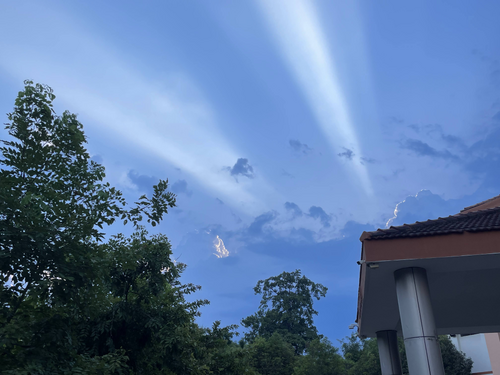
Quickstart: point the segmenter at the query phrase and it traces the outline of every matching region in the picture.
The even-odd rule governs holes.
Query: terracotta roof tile
[[[467,211],[469,211],[479,207],[480,206],[486,205],[500,198],[500,194],[496,196],[483,201],[470,206],[464,208],[460,211],[461,213]],[[491,208],[493,207],[488,207]]]
[[[500,207],[496,207],[489,209],[462,214],[459,214],[433,220],[428,220],[424,222],[417,222],[409,225],[405,224],[401,226],[392,226],[387,229],[379,229],[373,232],[364,232],[360,240],[371,240],[429,236],[450,234],[455,233],[472,232],[500,230]]]

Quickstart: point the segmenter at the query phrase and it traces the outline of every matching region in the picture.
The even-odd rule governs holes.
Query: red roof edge
[[[465,213],[467,213],[464,211],[469,211],[469,213],[472,209],[474,211],[481,210],[479,207],[483,205],[487,205],[488,203],[492,203],[493,201],[497,199],[499,200],[498,204],[500,207],[500,195],[498,195],[496,196],[483,201],[467,207],[463,208],[460,212],[460,214]]]

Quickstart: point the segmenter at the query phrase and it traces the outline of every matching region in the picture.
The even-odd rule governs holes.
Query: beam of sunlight
[[[283,56],[294,78],[302,90],[315,116],[318,123],[331,146],[336,153],[344,147],[354,150],[356,157],[350,165],[354,166],[355,171],[363,187],[367,194],[372,195],[372,186],[366,169],[359,158],[361,154],[360,146],[344,95],[335,68],[335,62],[328,50],[328,43],[323,33],[312,1],[304,0],[259,0],[259,4],[272,31]]]
[[[132,144],[157,156],[156,165],[160,161],[168,162],[194,177],[198,183],[240,211],[253,215],[265,209],[271,200],[277,198],[275,190],[260,176],[252,180],[244,178],[238,184],[224,168],[234,165],[238,158],[247,156],[238,152],[217,126],[217,119],[208,101],[186,75],[176,72],[161,80],[156,79],[154,70],[147,76],[141,71],[126,64],[126,57],[115,51],[112,45],[107,44],[73,19],[67,14],[42,8],[37,3],[31,3],[33,9],[27,14],[5,15],[0,17],[0,22],[6,22],[11,29],[12,38],[5,38],[0,43],[3,54],[0,64],[0,69],[21,83],[23,79],[32,78],[38,82],[46,83],[53,87],[58,98],[68,104],[71,112],[79,112],[94,122],[93,126],[101,126],[109,134],[116,134],[116,143],[121,138]],[[35,34],[25,29],[24,23],[31,24],[29,30],[40,30]],[[58,35],[57,48],[52,45],[53,35]],[[59,21],[46,23],[44,19],[56,19]],[[17,23],[16,18],[25,20]]]

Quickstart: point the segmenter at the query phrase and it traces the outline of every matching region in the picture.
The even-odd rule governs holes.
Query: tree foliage
[[[334,347],[326,338],[319,339],[319,338],[310,342],[306,350],[306,355],[298,357],[293,375],[306,375],[310,374],[321,375],[339,375],[344,374],[345,368],[343,358],[338,353],[338,348]]]
[[[175,206],[175,195],[168,191],[168,181],[159,180],[151,197],[142,196],[132,207],[127,204],[120,191],[104,181],[104,167],[91,160],[84,146],[86,141],[82,125],[73,113],[65,112],[58,117],[53,110],[54,94],[48,86],[26,81],[24,90],[19,93],[6,128],[12,139],[2,141],[0,165],[0,358],[3,373],[24,374],[86,373],[90,374],[147,373],[176,373],[209,374],[214,366],[229,368],[234,364],[217,351],[225,349],[233,334],[233,327],[204,329],[197,326],[195,320],[198,309],[208,301],[187,302],[184,297],[200,288],[191,284],[182,285],[178,279],[185,266],[172,263],[170,243],[164,235],[151,236],[138,224],[144,219],[153,226],[159,223],[170,208]],[[105,242],[104,227],[113,224],[117,219],[132,223],[136,231],[129,239],[120,234]]]
[[[380,375],[381,371],[377,343],[376,339],[360,339],[355,333],[341,342],[341,348],[344,358],[345,373],[348,375]]]
[[[293,371],[295,360],[295,355],[293,346],[289,343],[279,334],[275,332],[269,338],[257,337],[250,346],[249,350],[251,358],[251,365],[262,375],[290,375]]]
[[[242,325],[250,330],[245,336],[248,342],[252,342],[258,336],[269,338],[275,333],[279,333],[282,337],[294,347],[296,354],[302,354],[308,343],[320,337],[313,322],[313,317],[319,313],[313,308],[313,298],[318,300],[326,295],[327,288],[320,284],[315,283],[301,274],[300,269],[293,272],[284,272],[277,276],[259,281],[254,289],[255,294],[261,294],[262,297],[258,311],[254,314],[242,320]]]
[[[441,352],[446,375],[467,375],[471,374],[473,363],[471,359],[466,357],[464,353],[459,351],[452,342],[448,336],[440,336],[439,339]]]
[[[353,374],[376,375],[381,374],[377,342],[375,338],[361,339],[354,334],[342,341],[341,346],[345,361],[346,370],[346,374]],[[472,369],[473,361],[455,347],[448,336],[439,336],[439,340],[444,367],[446,375],[470,375]],[[401,337],[398,342],[403,374],[408,374],[408,369],[404,341]]]
[[[472,359],[467,357],[464,353],[459,351],[452,342],[449,336],[443,335],[439,337],[439,341],[445,373],[447,375],[470,375],[472,370],[473,363]],[[400,353],[402,361],[403,373],[409,373],[405,349],[403,339],[399,339],[399,345]]]

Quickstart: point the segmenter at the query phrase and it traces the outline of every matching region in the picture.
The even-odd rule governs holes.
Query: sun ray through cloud
[[[0,62],[1,69],[20,82],[27,77],[35,76],[37,81],[47,83],[56,89],[58,96],[70,109],[84,115],[108,132],[113,133],[140,148],[146,150],[194,177],[199,183],[224,199],[238,210],[254,215],[265,208],[269,199],[277,194],[261,174],[257,178],[236,183],[231,175],[224,171],[224,167],[234,164],[242,155],[221,132],[215,111],[194,82],[183,72],[173,72],[161,81],[151,78],[125,63],[126,59],[121,53],[91,32],[86,26],[72,20],[71,15],[52,9],[40,9],[40,13],[61,21],[55,24],[41,25],[43,17],[35,17],[35,12],[26,15],[28,21],[35,25],[40,24],[38,35],[23,32],[22,25],[12,25],[14,38],[1,44],[6,56]],[[44,41],[56,34],[61,35],[62,42],[58,47],[65,58],[59,59],[44,47]],[[31,58],[35,54],[38,60],[35,71],[31,66]],[[88,69],[88,56],[93,56],[92,69]],[[21,48],[31,39],[32,49]]]
[[[321,28],[313,3],[309,1],[297,0],[278,0],[274,1],[260,0],[259,4],[268,22],[290,71],[301,88],[313,112],[320,127],[334,151],[347,147],[354,150],[358,155],[362,155],[361,148],[343,91],[336,72],[335,61],[329,52],[328,43]],[[372,185],[366,168],[357,157],[348,165],[353,167],[367,194],[372,195]]]

